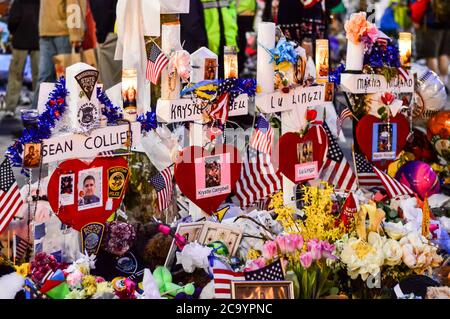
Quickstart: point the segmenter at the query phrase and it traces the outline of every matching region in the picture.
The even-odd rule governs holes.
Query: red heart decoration
[[[118,209],[123,198],[125,192],[129,174],[125,178],[122,190],[117,198],[112,199],[112,205],[111,209],[106,210],[106,205],[108,198],[109,182],[108,169],[113,168],[124,168],[128,170],[128,163],[126,159],[122,157],[116,157],[112,158],[96,158],[90,163],[75,159],[67,160],[61,163],[51,176],[48,185],[48,199],[52,209],[63,223],[70,226],[79,231],[87,224],[95,222],[104,224],[110,216]],[[79,178],[80,176],[79,172],[89,169],[96,169],[90,172],[101,172],[102,182],[102,190],[95,189],[94,195],[100,200],[98,206],[94,199],[91,205],[96,206],[89,208],[89,204],[83,205],[79,205],[79,201],[83,202],[82,194],[85,190],[78,189]],[[66,174],[74,174],[72,182],[73,188],[73,204],[62,206],[59,205],[64,195],[60,195],[60,176]],[[81,178],[85,178],[92,173],[88,172],[81,175]],[[98,175],[94,174],[96,178],[94,185],[98,186]]]
[[[205,198],[197,199],[195,160],[206,156],[230,153],[230,183],[231,191],[235,190],[236,183],[240,177],[241,167],[242,166],[241,159],[239,152],[236,148],[229,145],[224,145],[220,144],[215,147],[211,153],[199,146],[192,146],[184,149],[180,158],[175,166],[174,173],[175,180],[183,194],[204,211],[210,215],[214,213],[222,202],[230,195],[228,193]]]
[[[356,128],[356,137],[359,147],[366,157],[371,161],[372,157],[373,125],[377,123],[383,123],[383,121],[375,116],[371,115],[364,115],[359,121]],[[403,149],[406,144],[409,133],[409,125],[408,121],[405,116],[401,114],[397,114],[396,116],[390,119],[390,123],[397,123],[397,140],[396,155],[398,155]],[[373,161],[373,165],[382,170],[387,169],[388,165],[394,160],[383,160],[381,161]]]
[[[285,176],[293,182],[298,183],[295,179],[295,166],[300,163],[298,155],[297,145],[311,140],[313,144],[313,161],[318,161],[318,172],[322,168],[328,147],[328,138],[326,132],[323,127],[319,125],[315,125],[310,128],[302,138],[298,133],[290,132],[284,134],[280,137],[277,150],[281,154],[278,156],[279,160],[279,169],[283,174]]]

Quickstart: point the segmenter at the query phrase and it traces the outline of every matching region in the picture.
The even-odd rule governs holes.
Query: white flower
[[[404,237],[408,233],[402,222],[395,223],[391,222],[388,222],[384,223],[384,229],[391,239],[398,240]]]
[[[368,236],[368,244],[377,249],[382,248],[383,245],[386,239],[385,237],[381,237],[378,233],[374,232],[370,232]]]
[[[208,257],[213,249],[204,246],[196,242],[192,242],[194,243],[190,243],[184,247],[181,253],[180,252],[176,252],[177,264],[182,264],[184,271],[188,273],[192,273],[197,268],[203,268],[208,273],[209,264]]]
[[[399,242],[393,239],[389,239],[384,243],[383,247],[383,251],[385,260],[385,264],[386,264],[390,266],[394,266],[400,264],[402,260],[402,257],[403,253],[402,248],[399,243]]]

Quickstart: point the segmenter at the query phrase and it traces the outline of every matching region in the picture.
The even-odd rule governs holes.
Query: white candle
[[[164,53],[169,56],[172,52],[177,51],[182,49],[180,41],[180,22],[172,22],[170,23],[164,23],[162,26],[162,44],[161,48]],[[161,99],[180,99],[180,89],[181,91],[180,80],[178,74],[169,75],[167,67],[162,70],[161,79]]]
[[[258,27],[258,35],[257,39],[258,43],[257,56],[257,83],[260,88],[262,93],[269,93],[274,91],[274,68],[273,63],[269,63],[271,59],[271,55],[267,51],[266,49],[273,49],[275,46],[275,24],[270,22],[261,22]]]
[[[400,59],[401,65],[405,68],[410,68],[411,64],[412,42],[412,34],[408,32],[400,32],[399,35],[399,47]]]
[[[347,40],[347,49],[346,66],[346,70],[351,71],[362,71],[363,67],[364,55],[364,45],[363,43],[355,44],[351,41]]]
[[[238,76],[238,66],[237,51],[235,46],[225,46],[224,51],[224,78],[237,78]]]
[[[137,120],[137,69],[124,69],[122,72],[122,94],[124,115],[124,119],[133,122]]]
[[[327,83],[328,81],[329,58],[329,53],[328,40],[324,39],[318,39],[320,40],[316,40],[316,69],[317,83],[322,84]]]

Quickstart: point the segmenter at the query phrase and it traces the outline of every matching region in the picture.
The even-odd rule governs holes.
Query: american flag
[[[259,152],[249,147],[249,153],[253,153],[244,162],[240,178],[237,183],[235,193],[241,207],[246,207],[262,199],[263,199],[282,188],[282,177],[280,172],[275,170],[271,162],[270,155]]]
[[[239,272],[235,272],[231,270],[221,269],[215,268],[213,267],[212,271],[213,273],[214,287],[215,299],[231,299],[231,281],[245,281],[244,273]]]
[[[221,95],[220,96],[217,102],[213,105],[209,114],[214,120],[218,120],[221,124],[225,124],[228,119],[229,111],[229,93],[225,93]]]
[[[148,57],[146,74],[146,78],[156,85],[158,82],[161,73],[165,66],[168,64],[169,60],[166,56],[160,49],[156,43],[152,43],[150,50],[148,53]]]
[[[344,122],[347,118],[351,118],[353,116],[351,110],[347,107],[342,111],[340,115],[337,119],[337,134],[339,135],[343,124]]]
[[[27,252],[27,251],[31,246],[31,244],[26,240],[17,235],[16,234],[13,238],[13,253],[16,260],[17,261],[22,261],[25,256]]]
[[[367,160],[365,156],[355,151],[355,164],[359,187],[368,189],[374,187],[382,187],[383,185],[380,178],[375,173],[373,169],[373,165],[369,162]]]
[[[255,149],[261,152],[271,154],[272,152],[272,146],[274,139],[274,131],[269,122],[263,116],[259,116],[256,122],[255,129],[250,141],[250,146]]]
[[[278,260],[269,265],[259,269],[253,271],[245,272],[245,279],[248,281],[273,281],[284,280],[285,278],[280,258]]]
[[[0,166],[0,234],[6,229],[13,218],[22,207],[23,203],[20,192],[18,188],[9,158],[6,158]]]
[[[173,177],[171,170],[171,167],[167,167],[162,171],[157,174],[150,179],[151,184],[154,186],[157,193],[158,199],[158,207],[160,211],[167,209],[172,199],[173,189],[173,185],[172,181]]]
[[[335,189],[345,191],[355,190],[357,188],[356,177],[344,155],[336,139],[332,134],[327,124],[324,122],[323,126],[327,134],[329,141],[328,149],[326,159],[319,177],[321,180],[325,181],[330,184],[334,185]]]
[[[376,173],[381,180],[382,183],[387,192],[389,197],[392,198],[408,195],[413,195],[414,193],[410,188],[391,177],[387,174],[375,167],[373,167],[374,172]]]

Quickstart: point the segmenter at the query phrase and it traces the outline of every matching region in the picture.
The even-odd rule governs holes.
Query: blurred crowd
[[[345,59],[345,42],[344,21],[353,11],[366,11],[369,18],[374,20],[383,32],[394,37],[400,31],[410,31],[415,33],[415,57],[422,60],[448,84],[448,75],[450,48],[450,1],[446,0],[256,0],[190,0],[190,14],[180,14],[182,44],[187,51],[192,52],[204,46],[218,54],[220,62],[224,46],[237,46],[240,77],[254,77],[256,73],[256,59],[257,41],[255,32],[260,21],[274,21],[279,27],[279,31],[287,38],[300,44],[306,42],[314,44],[316,39],[329,38],[331,65],[336,65]],[[0,57],[8,55],[9,59],[0,59],[0,68],[8,68],[6,81],[0,83],[7,84],[6,94],[0,94],[0,108],[5,111],[4,119],[13,120],[18,105],[29,104],[36,109],[40,82],[56,82],[56,76],[53,57],[81,50],[94,50],[102,82],[106,90],[121,81],[121,62],[114,60],[117,37],[115,32],[117,0],[0,0]],[[23,97],[24,79],[27,90],[33,92],[28,99]]]

